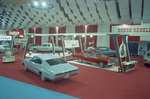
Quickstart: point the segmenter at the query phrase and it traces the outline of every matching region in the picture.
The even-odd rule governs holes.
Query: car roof
[[[87,51],[83,51],[86,52],[100,52],[96,50],[85,50]]]
[[[35,56],[38,57],[44,60],[52,59],[61,58],[59,56],[51,54],[41,54],[43,55],[39,55]]]

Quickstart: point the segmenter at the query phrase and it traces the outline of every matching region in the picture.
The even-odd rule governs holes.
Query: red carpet
[[[55,82],[47,81],[49,82],[42,82],[39,76],[29,71],[30,72],[25,72],[22,65],[21,64],[21,60],[23,57],[23,55],[17,56],[19,55],[15,55],[17,60],[13,63],[0,63],[0,76],[6,77],[9,78],[16,80],[34,85],[51,90],[66,94],[77,97],[83,99],[150,99],[150,68],[144,66],[142,61],[141,59],[140,61],[138,56],[132,56],[131,59],[133,60],[137,60],[139,61],[137,65],[133,71],[128,72],[124,74],[124,73],[119,74],[114,72],[95,68],[83,66],[81,65],[75,65],[79,67],[79,74],[68,79]],[[0,57],[2,60],[2,54]]]

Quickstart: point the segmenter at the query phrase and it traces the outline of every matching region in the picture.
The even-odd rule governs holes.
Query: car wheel
[[[34,52],[38,52],[38,49],[33,49]]]
[[[82,59],[80,58],[78,58],[78,62],[82,63]]]
[[[44,74],[42,73],[39,75],[41,76],[41,80],[45,82],[47,79],[46,79]]]
[[[104,67],[104,63],[100,61],[99,63],[98,61],[98,65],[101,69],[102,68]]]
[[[30,71],[28,70],[26,65],[24,65],[24,71]]]

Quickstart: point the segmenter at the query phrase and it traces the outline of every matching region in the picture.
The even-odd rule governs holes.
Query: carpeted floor
[[[1,83],[0,84],[0,89],[1,87],[0,94],[1,92],[0,97],[0,99],[80,99],[75,97],[74,97],[63,94],[49,90],[39,87],[25,83],[14,80],[8,78],[2,77],[0,76]]]
[[[1,76],[13,79],[19,81],[23,82],[40,87],[48,89],[54,91],[62,93],[76,97],[83,99],[149,99],[150,97],[150,76],[150,70],[149,66],[145,66],[144,67],[142,59],[140,61],[138,56],[132,56],[131,59],[134,60],[138,60],[137,66],[136,66],[134,70],[126,73],[118,73],[111,71],[96,68],[84,66],[82,65],[70,63],[72,64],[78,67],[79,67],[79,74],[68,79],[54,82],[50,81],[46,82],[42,82],[39,76],[29,71],[30,72],[25,72],[22,65],[21,64],[21,60],[23,57],[22,53],[20,56],[16,55],[16,61],[13,63],[0,63],[0,76]],[[2,60],[2,54],[0,57]],[[2,90],[1,87],[0,90]]]

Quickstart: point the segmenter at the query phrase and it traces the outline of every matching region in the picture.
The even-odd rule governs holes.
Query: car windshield
[[[104,54],[101,52],[94,52],[95,57],[96,56],[100,56]]]
[[[150,58],[150,53],[147,53],[147,58]]]
[[[51,46],[48,44],[43,44],[42,46],[46,47],[47,46]]]
[[[99,50],[104,51],[108,50],[108,48],[99,48]]]
[[[68,63],[66,61],[60,58],[56,58],[58,59],[50,59],[45,61],[51,66],[59,64]]]

